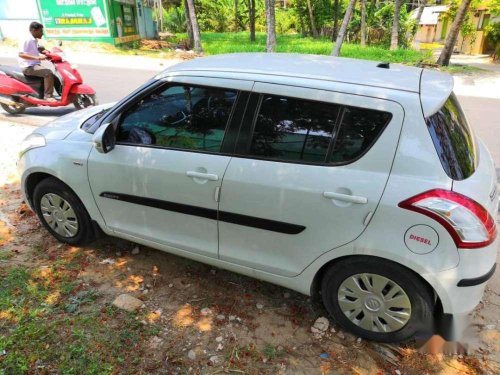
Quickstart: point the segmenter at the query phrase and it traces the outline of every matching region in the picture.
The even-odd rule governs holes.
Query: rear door
[[[249,107],[255,109],[247,111],[237,144],[236,156],[231,159],[223,181],[219,209],[219,253],[220,259],[280,275],[291,276],[299,274],[306,266],[323,253],[352,241],[362,233],[376,209],[389,175],[403,121],[404,114],[401,105],[390,101],[318,90],[261,83],[256,83]]]

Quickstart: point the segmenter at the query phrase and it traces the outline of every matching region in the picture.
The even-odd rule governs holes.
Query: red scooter
[[[44,87],[43,78],[31,76],[25,76],[19,67],[0,65],[0,106],[7,112],[11,114],[20,114],[28,107],[39,106],[60,107],[72,104],[78,109],[89,107],[97,104],[95,90],[83,83],[82,77],[75,67],[66,61],[60,48],[56,47],[49,53],[45,53],[47,60],[53,63],[55,68],[54,77],[54,87],[56,91],[60,96],[60,99],[56,101],[44,101]]]

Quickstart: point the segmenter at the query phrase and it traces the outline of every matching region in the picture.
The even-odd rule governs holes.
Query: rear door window
[[[263,95],[258,113],[255,122],[254,129],[248,153],[254,157],[283,161],[322,164],[345,164],[355,161],[370,149],[393,116],[387,112],[363,108],[344,106],[337,104],[271,95]]]
[[[259,112],[256,120],[254,132],[250,148],[250,155],[273,159],[292,161],[317,162],[321,163],[325,161],[327,153],[341,107],[337,105],[269,95],[265,95],[262,100]]]
[[[463,180],[469,177],[475,172],[478,161],[478,155],[476,142],[474,134],[466,119],[456,96],[452,94],[441,109],[430,117],[426,118],[426,123],[441,163],[445,171],[449,177],[455,180]]]

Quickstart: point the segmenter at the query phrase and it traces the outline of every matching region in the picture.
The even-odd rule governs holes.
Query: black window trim
[[[244,102],[246,107],[250,95],[249,91],[240,90],[236,89],[217,86],[205,86],[197,84],[171,81],[157,81],[159,83],[141,93],[123,104],[110,122],[118,121],[115,125],[115,134],[117,133],[122,121],[122,115],[141,100],[150,95],[156,92],[164,90],[168,87],[179,86],[185,86],[201,88],[227,90],[236,92],[237,96],[224,130],[224,134],[219,151],[211,151],[171,147],[152,145],[147,145],[120,141],[116,141],[116,145],[137,147],[186,152],[226,156],[232,156],[231,149],[234,149],[235,141],[226,141],[229,132],[234,136],[234,128],[239,124],[236,119],[240,118],[241,123],[241,116],[235,114],[237,106],[241,105],[240,101]]]
[[[239,122],[230,120],[226,129],[225,138],[227,134],[236,132],[236,136],[232,142],[227,144],[227,149],[224,148],[224,138],[220,152],[212,152],[196,150],[169,148],[163,146],[128,144],[136,146],[186,152],[191,152],[227,156],[244,159],[268,161],[281,163],[329,167],[336,167],[348,165],[356,162],[364,156],[376,143],[387,127],[392,121],[394,117],[394,113],[389,110],[384,112],[388,113],[390,117],[382,130],[367,149],[356,158],[346,162],[340,163],[321,163],[300,161],[280,160],[250,155],[245,154],[245,150],[251,142],[253,134],[252,128],[254,120],[257,116],[258,105],[260,102],[260,97],[267,94],[272,95],[279,95],[277,94],[265,93],[227,88],[219,86],[208,86],[206,87],[234,90],[247,95],[244,111],[240,117]],[[191,84],[172,81],[166,81],[162,79],[157,80],[152,78],[116,104],[100,119],[91,128],[95,127],[94,132],[103,124],[108,123],[112,123],[120,119],[122,113],[134,105],[137,101],[142,99],[159,88],[167,84],[183,84],[187,85]],[[388,99],[383,99],[375,97],[329,90],[340,94],[363,97],[379,100],[388,101],[401,106],[398,102]],[[366,107],[352,106],[331,102],[327,102],[316,100],[317,102],[335,104],[341,106],[341,112],[343,117],[345,107],[359,108],[364,109],[371,109]],[[290,98],[306,100],[312,100],[301,97],[296,97],[290,96]],[[312,88],[303,86],[292,86],[295,87]],[[280,86],[289,86],[284,84],[276,84]],[[237,107],[238,103],[236,103],[233,110]],[[257,104],[253,102],[257,100]],[[252,129],[252,133],[248,132]]]
[[[389,111],[384,111],[363,107],[341,104],[333,102],[328,102],[297,97],[266,93],[252,92],[252,95],[258,95],[258,101],[254,108],[253,113],[251,113],[251,121],[249,121],[246,113],[244,117],[236,144],[235,154],[231,156],[238,158],[258,160],[280,163],[318,166],[329,167],[336,167],[348,165],[356,162],[364,156],[377,142],[384,132],[387,127],[392,121],[394,117],[393,113]],[[336,105],[340,107],[333,133],[330,142],[325,159],[326,161],[330,157],[336,140],[336,136],[340,130],[346,108],[365,109],[388,113],[390,116],[377,136],[370,145],[359,155],[354,159],[344,162],[325,162],[321,163],[295,160],[284,160],[258,156],[249,154],[249,152],[258,116],[264,95],[272,95],[301,100],[312,101]],[[240,143],[240,136],[244,137]]]

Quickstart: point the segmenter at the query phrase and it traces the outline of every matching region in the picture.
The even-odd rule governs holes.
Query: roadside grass
[[[256,33],[256,40],[254,43],[250,42],[248,31],[239,33],[202,33],[202,44],[206,55],[211,55],[242,52],[265,52],[266,48],[266,33]],[[400,49],[392,51],[385,48],[376,46],[363,48],[357,44],[344,43],[341,52],[341,56],[362,59],[414,64],[432,58],[430,52],[422,52],[409,49]],[[299,35],[279,35],[277,38],[277,52],[284,53],[292,53],[330,55],[333,47],[333,43],[329,38],[323,37],[315,39],[310,37],[303,37]],[[177,38],[182,39],[186,39],[186,34],[178,34]]]
[[[452,64],[448,66],[439,67],[439,70],[445,72],[452,74],[471,74],[483,72],[487,72],[487,70],[479,68],[474,66],[457,64]]]
[[[135,371],[139,362],[143,361],[144,344],[156,331],[152,325],[146,331],[142,324],[133,315],[117,309],[112,306],[99,303],[99,294],[86,288],[76,277],[86,262],[83,250],[77,248],[72,255],[53,262],[51,266],[38,266],[31,268],[24,266],[14,266],[10,268],[0,268],[0,374],[50,373],[73,374],[91,374],[100,375],[116,373],[131,373]],[[135,355],[129,355],[132,349]]]

